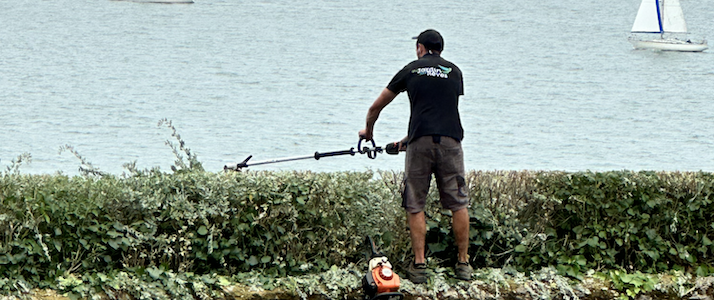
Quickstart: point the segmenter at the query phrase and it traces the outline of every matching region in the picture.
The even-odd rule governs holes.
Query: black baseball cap
[[[443,38],[439,32],[435,30],[431,29],[427,29],[419,34],[420,35],[412,39],[416,39],[418,44],[423,44],[427,50],[442,51],[444,46]]]

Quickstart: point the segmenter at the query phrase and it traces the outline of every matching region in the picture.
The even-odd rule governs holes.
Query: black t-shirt
[[[448,136],[461,141],[463,137],[463,130],[458,109],[458,97],[463,94],[463,82],[461,70],[455,65],[437,55],[428,54],[408,64],[395,75],[387,87],[391,91],[397,94],[406,90],[410,101],[411,111],[408,134],[410,141],[422,136],[433,135]]]

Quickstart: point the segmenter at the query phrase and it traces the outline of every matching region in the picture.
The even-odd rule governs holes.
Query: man
[[[402,150],[406,149],[405,175],[402,206],[406,209],[414,257],[407,270],[408,278],[415,283],[426,283],[425,245],[426,227],[424,209],[432,174],[435,175],[442,207],[452,211],[452,223],[458,251],[458,262],[455,268],[456,277],[465,280],[471,280],[472,268],[468,261],[469,216],[468,211],[469,201],[464,177],[465,173],[461,143],[463,131],[458,110],[458,99],[463,93],[463,85],[462,74],[458,67],[440,56],[444,44],[442,36],[435,30],[430,29],[423,32],[417,37],[416,52],[418,59],[408,64],[394,76],[390,83],[381,93],[368,110],[365,129],[359,132],[360,137],[369,140],[373,138],[374,126],[382,109],[390,103],[400,92],[407,91],[410,102],[410,118],[407,138],[394,144]]]

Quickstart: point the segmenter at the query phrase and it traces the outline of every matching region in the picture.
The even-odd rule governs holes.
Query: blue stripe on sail
[[[660,4],[659,6],[660,1],[664,1],[662,0],[656,0],[655,2],[657,11],[657,15],[659,28],[659,33],[663,33],[664,32],[663,30],[662,17],[660,9]]]

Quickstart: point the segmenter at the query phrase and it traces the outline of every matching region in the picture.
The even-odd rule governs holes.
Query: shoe
[[[469,281],[471,280],[473,269],[468,262],[457,262],[457,263],[454,270],[455,272],[456,278],[459,279]]]
[[[407,277],[408,279],[414,283],[417,284],[425,283],[427,280],[426,268],[426,264],[422,263],[416,264],[412,261],[409,265],[410,266],[406,269]]]

